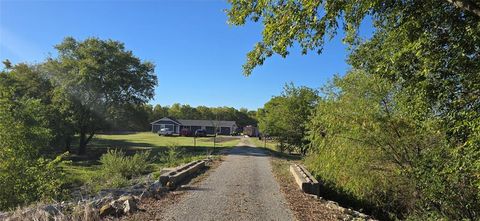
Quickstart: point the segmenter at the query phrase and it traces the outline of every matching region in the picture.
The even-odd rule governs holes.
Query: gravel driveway
[[[227,220],[231,221],[236,220],[293,220],[293,216],[287,204],[271,171],[271,167],[268,154],[262,150],[251,147],[246,138],[242,138],[241,143],[227,152],[224,162],[204,180],[194,186],[190,187],[188,191],[181,201],[167,207],[162,215],[162,220]]]

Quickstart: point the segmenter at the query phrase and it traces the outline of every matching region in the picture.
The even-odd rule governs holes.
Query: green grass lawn
[[[273,140],[267,140],[266,144],[266,148],[276,151],[277,149],[278,142],[272,139]],[[250,141],[256,145],[258,147],[265,147],[265,145],[264,140],[259,140],[258,137],[249,137]]]
[[[91,146],[95,148],[116,147],[135,149],[162,148],[173,145],[185,147],[194,147],[194,137],[164,136],[158,136],[157,134],[149,132],[141,132],[139,133],[128,134],[118,135],[96,135],[92,142]],[[239,139],[234,137],[226,136],[217,136],[215,146],[220,147],[227,147],[236,145],[239,141]],[[205,147],[213,147],[213,137],[203,137],[199,138],[196,138],[196,146]]]
[[[78,187],[91,182],[100,167],[100,157],[110,149],[117,149],[126,153],[126,155],[132,155],[138,152],[147,150],[151,152],[151,172],[157,177],[162,168],[176,166],[197,159],[204,158],[209,154],[213,152],[232,147],[239,143],[239,138],[227,136],[207,137],[196,138],[195,142],[193,137],[185,137],[171,136],[167,137],[158,135],[150,132],[140,132],[136,133],[117,135],[103,135],[105,134],[96,135],[88,145],[87,154],[81,156],[73,154],[68,159],[72,161],[64,166],[67,176],[73,187]],[[75,153],[75,146],[72,152]],[[213,142],[215,138],[215,146]]]

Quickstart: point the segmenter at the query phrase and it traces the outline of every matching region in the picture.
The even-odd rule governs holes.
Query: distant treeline
[[[75,152],[82,156],[89,152],[88,145],[96,133],[115,130],[142,131],[149,130],[151,122],[166,116],[177,118],[194,119],[235,120],[240,127],[251,124],[256,125],[255,112],[243,108],[239,110],[227,107],[212,108],[201,106],[195,108],[188,105],[153,106],[146,103],[154,97],[154,90],[157,83],[157,78],[154,72],[155,66],[150,62],[142,60],[125,48],[123,43],[117,41],[88,38],[82,41],[67,37],[55,47],[57,56],[48,58],[41,62],[33,64],[22,63],[12,64],[8,59],[2,62],[4,66],[0,72],[0,211],[30,204],[39,200],[46,201],[61,201],[68,197],[67,189],[72,181],[66,174],[63,167],[64,159],[70,153],[60,154],[62,152]]]
[[[249,125],[257,125],[256,115],[256,111],[250,110],[243,108],[237,109],[230,107],[209,107],[203,106],[193,107],[187,104],[182,104],[176,103],[170,106],[152,105],[148,104],[140,105],[128,105],[116,110],[115,118],[111,119],[110,126],[107,130],[111,130],[116,131],[120,130],[137,131],[145,131],[150,130],[150,123],[164,117],[172,117],[178,119],[207,120],[221,120],[236,121],[239,128]]]

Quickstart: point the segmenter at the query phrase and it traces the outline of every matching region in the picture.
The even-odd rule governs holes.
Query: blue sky
[[[172,1],[66,1],[30,0],[8,1],[0,0],[0,60],[9,59],[14,63],[21,62],[35,63],[40,62],[50,55],[56,55],[53,46],[67,36],[83,39],[93,36],[105,39],[114,39],[125,43],[126,47],[143,60],[151,61],[157,65],[155,71],[159,81],[155,97],[150,103],[164,105],[179,103],[193,105],[245,107],[251,109],[262,107],[271,97],[280,93],[285,83],[292,82],[297,85],[319,88],[335,74],[344,74],[348,67],[345,61],[348,52],[346,46],[341,44],[341,35],[327,43],[322,55],[311,52],[307,55],[302,56],[297,48],[291,49],[291,55],[286,58],[275,56],[267,60],[264,65],[254,70],[253,74],[248,77],[243,76],[241,67],[245,60],[246,54],[261,37],[261,24],[251,23],[242,27],[231,26],[227,24],[227,17],[223,10],[230,6],[224,1],[190,0]],[[372,32],[367,23],[361,34],[367,36]]]

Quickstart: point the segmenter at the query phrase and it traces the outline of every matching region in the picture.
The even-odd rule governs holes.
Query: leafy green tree
[[[150,121],[151,122],[155,121],[156,120],[161,119],[161,118],[169,116],[169,107],[167,106],[161,106],[157,104],[157,105],[154,106],[152,114]]]
[[[49,76],[44,72],[42,64],[36,65],[29,65],[21,63],[14,65],[10,64],[10,66],[0,77],[2,80],[2,86],[10,88],[13,92],[14,99],[37,99],[48,109],[46,117],[48,117],[49,127],[53,136],[50,142],[50,147],[56,147],[53,149],[59,149],[63,147],[67,147],[67,151],[69,146],[68,142],[73,134],[73,127],[68,120],[68,116],[62,114],[55,100],[54,95],[55,89],[51,83]]]
[[[256,125],[257,123],[256,118],[255,120],[256,111],[249,111],[248,109],[242,108],[240,110],[230,107],[208,107],[204,106],[192,107],[188,105],[176,103],[171,106],[162,107],[159,105],[154,106],[152,121],[159,119],[163,117],[173,117],[179,119],[208,120],[215,120],[236,121],[238,126],[241,128],[248,125]]]
[[[199,106],[196,108],[199,113],[201,117],[201,119],[205,120],[210,119],[214,119],[214,115],[212,111],[212,108],[204,106]]]
[[[313,151],[306,161],[311,167],[331,187],[351,193],[354,197],[372,204],[387,214],[393,214],[393,218],[417,217],[415,219],[438,219],[446,217],[453,219],[475,219],[479,204],[476,187],[472,183],[465,185],[474,180],[474,172],[469,164],[472,160],[466,161],[465,158],[475,157],[475,155],[460,156],[449,144],[448,131],[438,118],[432,117],[433,113],[422,113],[423,120],[419,120],[419,110],[425,110],[428,103],[426,99],[411,100],[411,96],[384,78],[361,71],[352,71],[342,78],[336,77],[331,85],[325,89],[325,97],[318,105],[309,125],[309,138],[312,143]],[[458,171],[457,164],[461,162],[463,169]]]
[[[247,61],[243,66],[245,75],[249,75],[256,66],[263,64],[264,60],[275,53],[285,57],[289,54],[289,49],[296,41],[302,49],[302,55],[312,50],[321,53],[326,38],[331,38],[337,34],[340,23],[346,33],[344,41],[354,46],[359,44],[358,32],[361,22],[367,17],[372,19],[377,30],[375,34],[382,34],[385,28],[392,30],[404,30],[418,34],[424,33],[426,37],[434,33],[446,33],[449,27],[460,24],[459,30],[468,30],[467,35],[477,36],[480,4],[476,1],[460,0],[436,1],[437,0],[388,2],[382,1],[337,1],[331,0],[309,1],[291,0],[293,1],[229,0],[231,7],[227,12],[229,24],[238,25],[244,25],[249,19],[255,22],[261,21],[263,25],[262,39],[247,56]],[[402,44],[402,49],[414,46]],[[466,45],[476,45],[472,41]],[[462,35],[449,35],[457,37]],[[467,29],[462,29],[465,24]]]
[[[5,59],[2,63],[4,64],[5,68],[5,69],[9,69],[12,68],[12,64],[10,60],[9,59]]]
[[[274,97],[260,110],[258,115],[259,125],[261,132],[279,139],[282,145],[286,143],[288,152],[297,149],[301,154],[306,154],[309,146],[307,140],[305,139],[307,130],[306,127],[310,117],[319,99],[317,91],[306,87],[296,87],[292,84],[286,84],[281,96]]]
[[[49,110],[48,106],[44,105],[40,99],[35,99],[15,96],[15,85],[5,85],[3,80],[6,73],[1,73],[0,84],[0,114],[0,162],[0,209],[4,210],[18,206],[23,206],[41,199],[45,200],[62,199],[65,193],[64,191],[65,179],[62,169],[59,165],[61,162],[61,156],[54,160],[49,160],[41,157],[40,150],[45,149],[49,144],[53,136],[49,127]]]
[[[177,103],[175,103],[170,107],[168,109],[168,116],[176,118],[183,118],[182,108],[181,104]]]
[[[117,106],[122,106],[128,104],[140,105],[152,98],[157,81],[153,63],[143,62],[124,47],[123,43],[111,40],[102,40],[95,38],[89,38],[83,41],[78,41],[69,37],[55,47],[58,52],[58,57],[48,61],[46,67],[53,81],[58,99],[63,101],[65,109],[71,112],[76,131],[80,135],[79,154],[84,154],[88,143],[97,131],[108,128],[108,120],[112,118],[112,109]]]
[[[432,134],[435,140],[410,144],[417,148],[421,154],[415,154],[403,159],[399,158],[395,164],[406,166],[407,170],[423,200],[416,201],[416,208],[413,212],[452,219],[478,219],[478,214],[480,179],[480,144],[479,140],[480,106],[478,91],[480,87],[480,18],[478,1],[460,0],[437,1],[433,0],[417,1],[297,1],[249,1],[231,0],[232,8],[228,11],[229,21],[234,25],[244,25],[248,19],[264,22],[263,38],[247,56],[244,72],[248,76],[253,69],[275,53],[285,57],[293,44],[298,43],[304,53],[314,50],[320,53],[326,39],[331,38],[337,34],[340,24],[345,32],[344,41],[350,45],[352,53],[349,60],[353,70],[365,72],[369,77],[391,85],[396,96],[392,101],[393,107],[403,109],[390,111],[409,116],[405,118],[387,117],[399,121],[394,124],[420,134]],[[360,25],[365,18],[371,19],[375,27],[373,38],[364,41],[358,37]],[[378,123],[379,119],[370,117],[369,113],[359,110],[352,117],[366,119],[365,124]],[[400,135],[387,137],[390,143],[401,144],[409,140]],[[312,122],[317,129],[339,123],[318,121],[324,123]],[[355,110],[355,106],[346,105],[342,108],[348,113],[348,108]],[[373,94],[377,90],[373,87],[364,94]],[[320,139],[322,130],[316,130],[315,136]],[[341,128],[348,132],[356,128]],[[409,145],[398,145],[399,150]],[[360,93],[358,103],[364,98]],[[388,154],[389,159],[398,154]],[[435,130],[440,132],[441,136],[436,136]],[[318,174],[327,173],[325,170]],[[356,155],[344,155],[352,157]]]
[[[109,122],[109,130],[124,131],[145,131],[150,129],[150,123],[151,123],[150,119],[152,115],[153,108],[149,105],[140,104],[142,105],[135,105],[127,104],[119,106],[115,105],[108,111],[110,112],[112,117]]]
[[[238,127],[242,128],[248,125],[251,125],[256,126],[257,124],[256,115],[256,111],[249,111],[248,109],[244,108],[240,108],[239,110],[235,110],[235,119],[234,119],[236,122]]]

